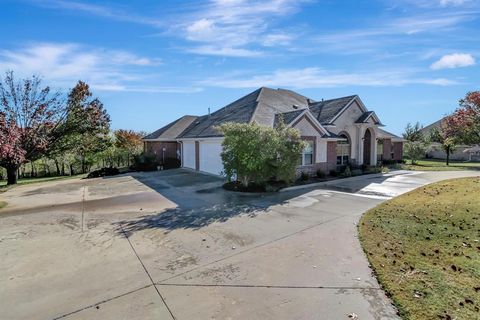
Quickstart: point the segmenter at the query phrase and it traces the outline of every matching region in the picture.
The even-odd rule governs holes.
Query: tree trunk
[[[8,185],[12,185],[17,183],[17,171],[19,168],[19,166],[11,165],[13,166],[8,166],[6,167],[7,173],[7,183]]]
[[[57,175],[58,176],[62,175],[61,174],[59,164],[57,159],[55,158],[53,159],[56,167]]]
[[[68,165],[70,166],[70,176],[73,176],[74,175],[74,171],[73,164]]]
[[[47,176],[51,176],[49,167],[48,162],[48,161],[45,157],[44,159],[45,175]]]
[[[448,147],[447,146],[446,153],[446,165],[449,166],[450,158],[451,149]]]
[[[81,164],[81,173],[85,173],[86,171],[85,157],[83,156],[82,155]]]

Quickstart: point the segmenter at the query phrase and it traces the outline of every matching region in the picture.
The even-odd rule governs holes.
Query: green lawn
[[[76,178],[80,178],[86,176],[85,174],[79,174],[81,175],[67,176],[59,176],[51,177],[31,178],[19,179],[18,181],[18,185],[28,184],[42,182],[59,180],[63,180]],[[6,179],[2,181],[0,181],[0,189],[4,189],[8,188]]]
[[[480,178],[467,178],[446,181],[423,187],[384,203],[366,213],[360,221],[359,228],[361,243],[374,270],[387,293],[394,301],[404,319],[480,319],[480,196]]]
[[[424,160],[419,160],[417,164],[413,165],[410,164],[410,160],[407,160],[407,164],[400,165],[402,169],[412,170],[419,171],[448,171],[471,170],[480,170],[480,162],[470,162],[450,161],[450,165],[448,167],[445,160],[429,159],[422,159]]]

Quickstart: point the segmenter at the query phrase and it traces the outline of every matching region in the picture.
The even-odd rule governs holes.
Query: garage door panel
[[[199,159],[200,165],[200,171],[211,173],[216,175],[220,175],[223,170],[223,164],[221,158],[222,146],[220,142],[200,142],[200,155]]]
[[[193,142],[184,142],[183,145],[183,166],[188,168],[195,169],[195,143]]]

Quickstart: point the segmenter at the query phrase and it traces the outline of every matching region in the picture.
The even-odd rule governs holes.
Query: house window
[[[350,143],[349,138],[345,135],[340,135],[340,138],[345,139],[343,140],[337,141],[336,153],[337,155],[337,165],[341,166],[342,165],[346,165],[349,163]]]
[[[314,161],[314,154],[313,156],[314,150],[314,142],[309,140],[305,141],[307,144],[307,145],[304,149],[301,154],[301,159],[300,157],[299,165],[304,165],[302,166],[314,164],[313,163]]]

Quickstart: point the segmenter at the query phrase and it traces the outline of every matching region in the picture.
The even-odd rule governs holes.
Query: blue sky
[[[400,134],[407,123],[419,121],[426,125],[454,110],[466,92],[480,89],[479,63],[480,55],[480,0],[299,0],[279,0],[145,1],[0,0],[0,72],[13,69],[18,76],[41,75],[45,83],[57,88],[70,88],[80,79],[90,84],[95,94],[103,101],[111,116],[113,128],[122,128],[152,131],[185,114],[202,115],[211,107],[213,111],[261,86],[289,88],[316,100],[358,94],[369,109],[375,110],[388,130]]]

